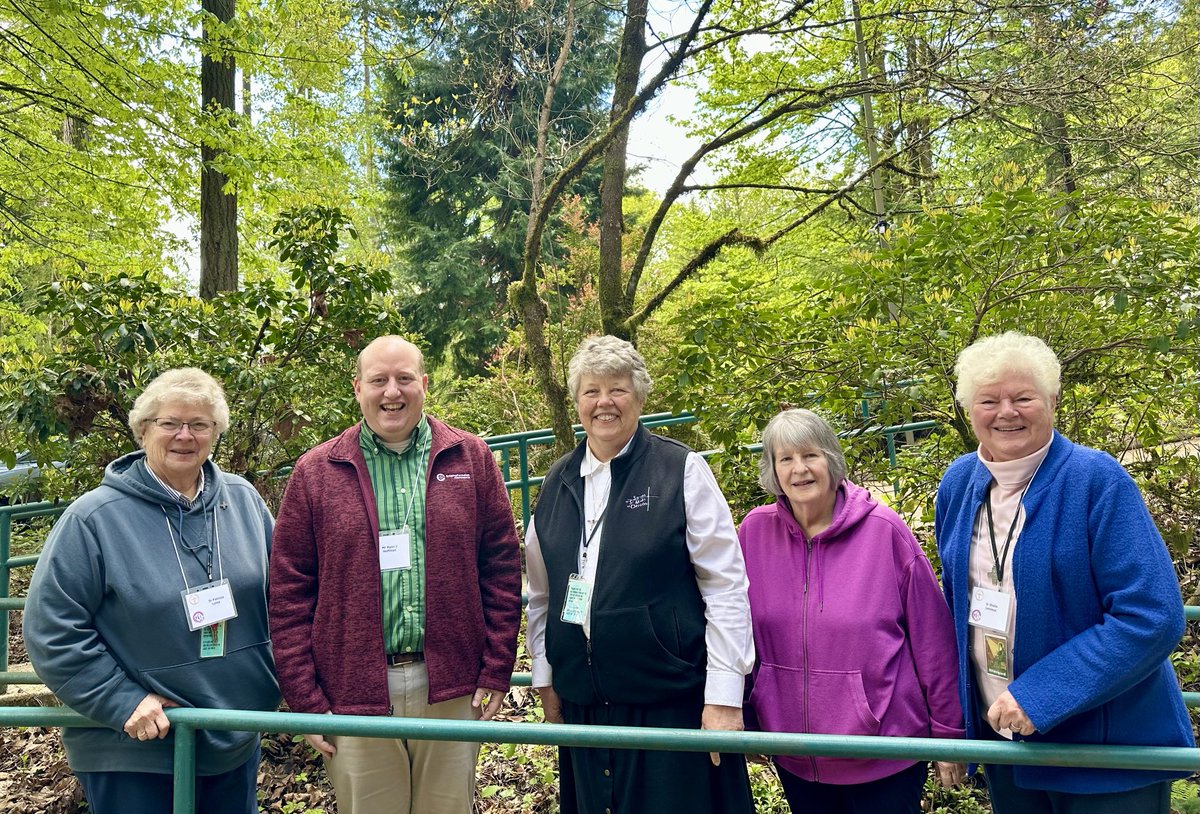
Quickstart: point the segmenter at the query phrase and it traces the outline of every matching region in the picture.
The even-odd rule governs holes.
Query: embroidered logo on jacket
[[[645,493],[625,498],[625,504],[627,509],[632,510],[644,509],[648,512],[650,509],[650,500],[660,496],[653,495],[648,487]]]
[[[435,479],[439,482],[443,482],[447,480],[470,480],[471,476],[470,473],[438,473]]]

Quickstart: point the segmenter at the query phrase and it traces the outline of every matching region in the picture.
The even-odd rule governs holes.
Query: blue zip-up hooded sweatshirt
[[[1073,444],[1055,431],[1048,454],[1021,501],[1027,518],[1012,553],[1016,611],[1011,692],[1038,730],[1025,740],[1056,743],[1194,746],[1194,740],[1179,686],[1168,658],[1185,630],[1182,600],[1172,561],[1134,482],[1117,461],[1103,452]],[[943,587],[954,617],[959,661],[959,686],[968,736],[977,738],[983,715],[970,664],[968,618],[970,548],[974,525],[993,478],[976,453],[968,453],[949,466],[937,493],[935,530],[943,569]],[[1125,791],[1189,773],[1014,765],[1017,786],[1078,794]]]
[[[262,499],[246,480],[220,471],[211,461],[204,464],[205,489],[188,510],[165,492],[146,468],[144,452],[132,453],[109,464],[101,485],[72,504],[52,528],[32,578],[23,623],[26,646],[37,674],[67,706],[105,726],[62,729],[69,766],[76,771],[172,772],[174,728],[165,739],[139,742],[121,729],[139,702],[153,691],[186,707],[276,710],[280,697],[273,669],[266,611],[266,572],[273,521]],[[219,556],[212,560],[213,577],[230,580],[238,616],[227,622],[226,653],[221,657],[200,659],[200,632],[189,631],[181,595],[186,583],[192,588],[206,584],[207,554],[219,539]],[[200,775],[222,774],[246,762],[260,737],[253,732],[197,731],[197,770]],[[181,541],[198,551],[194,557]]]

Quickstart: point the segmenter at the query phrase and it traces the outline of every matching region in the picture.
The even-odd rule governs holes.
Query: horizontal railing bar
[[[17,684],[39,684],[43,682],[34,672],[22,672],[0,671],[0,683]],[[532,682],[532,674],[528,672],[513,672],[509,684],[514,687],[530,687]]]
[[[66,707],[55,706],[51,707],[0,707],[0,727],[80,727],[95,728],[103,725],[83,716]]]
[[[33,672],[18,672],[4,671],[0,673],[0,684],[41,684],[42,680]]]
[[[9,568],[23,567],[35,565],[40,555],[41,554],[34,554],[30,555],[25,555],[17,557],[10,557],[7,563]]]
[[[541,429],[489,436],[484,439],[489,444],[504,444],[523,441],[527,443],[543,440],[554,441],[554,430],[543,428]],[[679,414],[664,412],[642,415],[639,420],[642,424],[650,427],[663,426],[694,422],[697,418],[691,413],[686,411]],[[582,430],[582,425],[574,424],[572,429],[578,433]]]
[[[1071,745],[1049,743],[740,732],[508,722],[463,721],[365,716],[350,716],[180,708],[171,708],[165,713],[172,722],[200,729],[376,737],[668,750],[673,751],[716,751],[782,755],[812,755],[882,759],[911,759],[1051,766],[1086,766],[1094,768],[1193,771],[1200,762],[1200,749],[1178,747]],[[95,726],[93,722],[63,708],[0,708],[0,726]]]
[[[25,605],[25,597],[4,597],[0,599],[0,610],[22,610]]]
[[[544,480],[544,476],[539,476],[535,477],[530,477],[526,482],[519,479],[515,480],[510,480],[505,482],[506,488],[511,491],[519,488],[523,485],[527,485],[531,487],[536,485],[540,485]]]
[[[61,509],[65,510],[67,504],[61,501],[40,501],[42,502],[12,504],[5,506],[0,506],[0,517],[7,514],[16,517],[21,517],[27,514],[35,514],[56,509]]]

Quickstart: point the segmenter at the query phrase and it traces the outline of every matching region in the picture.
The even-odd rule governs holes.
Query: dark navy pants
[[[1089,794],[1079,794],[1029,789],[1017,786],[1014,779],[1014,766],[1004,764],[992,764],[983,766],[990,800],[994,814],[1169,814],[1171,781],[1163,781],[1126,791]],[[977,726],[980,739],[1003,740],[984,719]]]
[[[925,781],[928,775],[928,762],[919,762],[894,774],[869,782],[842,785],[805,781],[775,764],[792,814],[920,814]]]
[[[1126,791],[1090,794],[1077,794],[1021,788],[1014,783],[1012,765],[995,764],[984,766],[993,811],[997,814],[1169,814],[1171,782],[1165,781]]]
[[[113,772],[75,772],[76,776],[82,786],[89,805],[89,811],[95,814],[166,814],[172,810],[173,796],[173,776],[168,774],[111,771]],[[257,745],[250,758],[240,766],[222,774],[196,777],[196,814],[257,814],[257,775],[262,749]]]

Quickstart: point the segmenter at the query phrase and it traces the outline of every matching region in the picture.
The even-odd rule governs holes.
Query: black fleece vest
[[[629,452],[611,460],[612,486],[600,540],[597,579],[592,595],[590,647],[581,626],[560,621],[569,576],[579,570],[578,556],[582,533],[584,484],[578,472],[585,452],[584,444],[557,462],[546,477],[536,505],[536,530],[548,573],[549,605],[546,644],[555,689],[562,698],[578,704],[612,703],[649,704],[703,691],[706,663],[704,606],[687,549],[683,483],[684,466],[689,449],[676,441],[655,436],[640,426]]]

